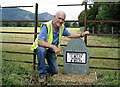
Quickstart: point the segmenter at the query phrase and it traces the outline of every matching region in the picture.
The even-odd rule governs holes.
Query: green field
[[[29,79],[31,78],[30,71],[33,71],[33,67],[32,64],[21,63],[19,62],[14,62],[2,61],[3,66],[2,69],[2,77],[3,85],[28,85],[29,83]],[[115,85],[120,84],[119,82],[118,84],[118,80],[120,80],[119,75],[119,71],[115,70],[110,70],[94,69],[90,69],[90,71],[94,71],[96,72],[98,77],[98,81],[97,81],[92,84],[98,85],[99,82],[102,85]],[[87,43],[88,45],[105,46],[114,46],[118,47],[118,42],[120,39],[120,38],[116,37],[100,36],[88,36],[87,38],[88,42]],[[90,55],[88,56],[97,57],[106,57],[119,58],[119,49],[113,48],[89,48],[90,50]],[[32,34],[13,34],[3,33],[2,36],[2,41],[17,42],[28,42],[32,43],[34,38]],[[98,67],[115,68],[119,68],[119,66],[120,64],[118,60],[114,60],[96,59],[90,59],[89,67]],[[31,48],[31,45],[17,44],[13,44],[3,43],[2,46],[2,50],[5,51],[10,51],[23,52],[27,52],[31,53],[30,46]],[[33,55],[22,54],[18,54],[2,53],[2,59],[8,59],[22,61],[33,61]],[[0,31],[15,32],[34,32],[34,27],[2,27],[2,30]],[[73,33],[81,33],[79,28],[68,28],[69,31]],[[63,37],[61,43],[63,44],[67,44],[70,39],[66,38],[68,37]],[[63,58],[59,57],[58,58],[58,64],[63,64]],[[61,47],[61,51],[62,51],[64,47]],[[39,33],[39,29],[38,27],[38,31]],[[60,69],[62,69],[61,67]]]

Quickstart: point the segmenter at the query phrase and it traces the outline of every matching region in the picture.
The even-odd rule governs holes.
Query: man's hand
[[[53,48],[54,52],[58,55],[61,55],[60,47],[59,49],[58,47],[54,45]]]
[[[84,37],[86,35],[90,34],[89,31],[85,31],[82,35]]]

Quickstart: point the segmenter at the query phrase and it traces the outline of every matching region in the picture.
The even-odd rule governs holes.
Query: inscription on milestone
[[[86,56],[86,52],[73,52],[67,51],[66,54],[66,63],[78,63],[85,64],[86,62],[86,58],[87,60]]]

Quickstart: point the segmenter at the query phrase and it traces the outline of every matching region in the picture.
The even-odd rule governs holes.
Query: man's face
[[[59,27],[64,23],[65,19],[65,14],[63,13],[58,13],[58,15],[56,16],[54,16],[54,20],[57,27]]]

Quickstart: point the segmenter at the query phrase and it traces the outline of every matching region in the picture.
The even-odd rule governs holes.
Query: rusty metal
[[[92,48],[120,48],[120,47],[107,46],[93,46],[87,45],[87,47]],[[0,41],[0,43],[4,43],[15,44],[26,44],[31,45],[32,43],[20,42],[10,42],[4,41]],[[62,44],[59,46],[68,46],[66,44]]]
[[[1,20],[0,22],[35,22],[35,20]]]
[[[85,17],[84,28],[86,32],[87,30],[87,2],[85,2]],[[87,44],[87,36],[85,34],[84,39],[86,46]]]
[[[4,43],[15,44],[23,44],[32,45],[32,43],[27,43],[29,42],[25,43],[27,42],[10,42],[4,41],[0,41],[0,43]]]
[[[4,43],[15,44],[25,44],[32,45],[32,43],[20,42],[10,42],[4,41],[0,41],[0,43]],[[91,46],[87,45],[87,47],[92,48],[120,48],[120,47],[107,46]],[[66,44],[62,44],[59,46],[68,46]]]
[[[7,51],[3,51],[1,52],[8,53],[12,53],[21,54],[25,54],[34,55],[34,53],[23,52],[19,52]]]
[[[87,45],[87,47],[92,48],[90,47],[95,48],[120,48],[120,47],[116,47],[110,46],[91,46]]]
[[[120,58],[116,58],[106,57],[88,57],[91,59],[100,59],[113,60],[120,60]]]
[[[4,31],[0,31],[0,33],[6,33],[19,34],[32,34],[36,35],[40,33],[27,32],[10,32]],[[116,37],[120,36],[119,34],[90,34],[86,36],[118,36]]]
[[[87,36],[116,36],[116,37],[120,36],[119,34],[90,34]]]
[[[37,28],[38,18],[38,4],[36,2],[35,9],[35,22],[34,35],[34,42],[37,37],[37,33],[36,35],[37,32]],[[36,61],[36,56],[35,51],[34,49],[33,61],[33,65],[34,71],[36,69],[35,65]]]
[[[65,22],[86,22],[83,20],[65,20]]]
[[[59,6],[81,6],[85,4],[65,4],[63,5],[56,5]]]
[[[120,70],[120,68],[112,68],[100,67],[88,67],[91,69],[99,69],[112,70]],[[58,65],[59,67],[63,67],[63,65]]]
[[[60,46],[67,46],[67,44],[60,44]]]
[[[4,31],[0,31],[0,33],[5,33],[18,34],[34,34],[36,33],[30,32],[10,32]],[[38,32],[37,34],[39,34]]]
[[[117,21],[113,20],[105,20],[107,21],[101,20],[87,20],[87,22],[100,22],[113,23],[120,23],[120,21],[116,20]]]
[[[113,23],[120,23],[120,21],[116,20],[117,21],[113,20],[109,20],[111,21],[107,20],[108,21],[100,20],[85,20],[87,21],[81,20],[65,20],[65,22],[100,22]],[[0,22],[36,22],[33,20],[0,20]],[[46,22],[50,20],[48,20],[38,20],[38,22]]]
[[[89,5],[120,5],[120,3],[95,3],[93,4],[86,4]]]
[[[93,4],[87,4],[88,5],[120,5],[120,3],[95,3]],[[64,4],[65,5],[56,5],[59,6],[81,6],[86,4]],[[85,1],[85,3],[86,3],[86,2]]]
[[[57,57],[63,57],[62,53],[61,55],[57,55]]]
[[[35,22],[34,34],[35,32],[34,37],[34,42],[37,37],[37,36],[36,32],[37,34],[37,29],[38,17],[38,4],[36,2],[35,9],[35,21],[34,24]]]
[[[51,20],[49,20],[38,20],[38,22],[47,22]]]
[[[0,20],[0,22],[35,22],[35,20]],[[38,20],[38,22],[46,22],[50,20],[48,20]]]
[[[59,67],[63,67],[63,65],[58,65]]]
[[[85,20],[87,21],[81,20],[65,20],[65,22],[100,22],[113,23],[120,23],[120,21],[116,20],[105,20],[107,21],[103,20]]]
[[[4,6],[1,8],[15,8],[26,7],[34,7],[32,6]]]
[[[34,63],[30,61],[22,61],[14,60],[6,59],[2,59],[5,61],[17,62],[29,63]]]
[[[120,68],[112,68],[100,67],[90,67],[88,68],[95,69],[100,69],[111,70],[120,70]]]

